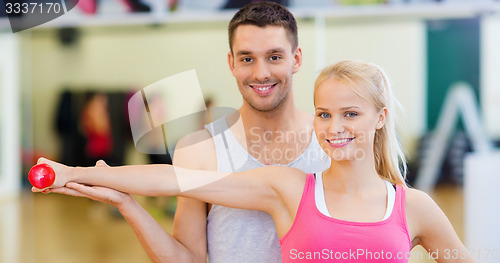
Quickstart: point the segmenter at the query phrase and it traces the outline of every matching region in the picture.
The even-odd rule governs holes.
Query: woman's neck
[[[361,193],[373,188],[373,187],[382,183],[382,179],[378,174],[376,170],[373,158],[366,158],[362,160],[356,160],[338,161],[332,160],[330,168],[323,172],[323,178],[325,185],[334,190],[349,193]]]

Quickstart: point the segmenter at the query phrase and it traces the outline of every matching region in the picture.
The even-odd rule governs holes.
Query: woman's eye
[[[355,112],[347,112],[345,115],[345,117],[352,118],[357,116],[359,115]]]
[[[318,114],[319,117],[324,118],[329,118],[332,116],[330,114],[326,113],[322,113]]]

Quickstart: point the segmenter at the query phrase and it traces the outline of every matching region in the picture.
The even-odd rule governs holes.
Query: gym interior
[[[237,109],[243,102],[227,62],[228,45],[227,24],[237,9],[224,7],[224,1],[178,0],[144,0],[141,7],[123,3],[134,1],[102,0],[91,6],[76,6],[62,15],[39,25],[16,28],[4,9],[0,17],[0,262],[76,262],[150,262],[130,227],[117,210],[109,205],[83,198],[54,194],[32,193],[27,173],[41,156],[75,166],[93,166],[98,158],[112,165],[128,165],[172,162],[167,154],[140,150],[131,128],[128,99],[156,82],[183,72],[195,72],[200,89],[185,90],[182,95],[193,98],[192,109],[215,107]],[[342,59],[352,59],[376,63],[386,70],[400,105],[397,109],[397,130],[408,161],[408,186],[427,192],[447,215],[460,238],[478,262],[500,262],[500,205],[500,175],[500,118],[500,0],[382,0],[378,1],[330,0],[290,0],[285,3],[297,19],[303,58],[302,68],[294,76],[294,95],[296,107],[313,115],[313,84],[322,68]],[[176,197],[134,197],[171,234],[176,205]],[[93,150],[103,153],[99,156],[90,154],[84,124],[92,120],[91,113],[105,113],[113,142]],[[415,247],[410,262],[436,262],[420,247]],[[186,129],[175,129],[165,144],[171,153],[177,139],[185,135]],[[184,124],[191,130],[200,129],[207,121],[203,119],[192,118]],[[97,97],[105,99],[102,109],[90,112],[87,103]]]

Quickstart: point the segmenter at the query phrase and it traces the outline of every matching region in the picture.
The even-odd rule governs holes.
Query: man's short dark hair
[[[228,28],[229,44],[231,52],[232,52],[234,34],[237,27],[241,25],[254,25],[259,27],[274,26],[283,27],[286,31],[290,41],[293,51],[298,45],[298,33],[296,21],[294,17],[287,8],[279,4],[271,2],[261,1],[263,2],[254,2],[244,6],[234,15],[229,24]]]

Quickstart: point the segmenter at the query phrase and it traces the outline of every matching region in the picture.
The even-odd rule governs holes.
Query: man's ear
[[[294,53],[294,57],[293,74],[294,74],[299,71],[300,68],[302,63],[302,51],[300,46],[297,46],[297,47]]]
[[[386,116],[387,118],[387,113],[388,111],[386,107],[384,107],[384,108],[380,110],[379,115],[379,119],[377,123],[376,128],[377,130],[382,128],[385,124]]]
[[[227,57],[228,55],[228,63],[231,73],[232,71],[232,73],[234,77],[233,71],[234,73],[234,58],[231,51],[229,51]]]

